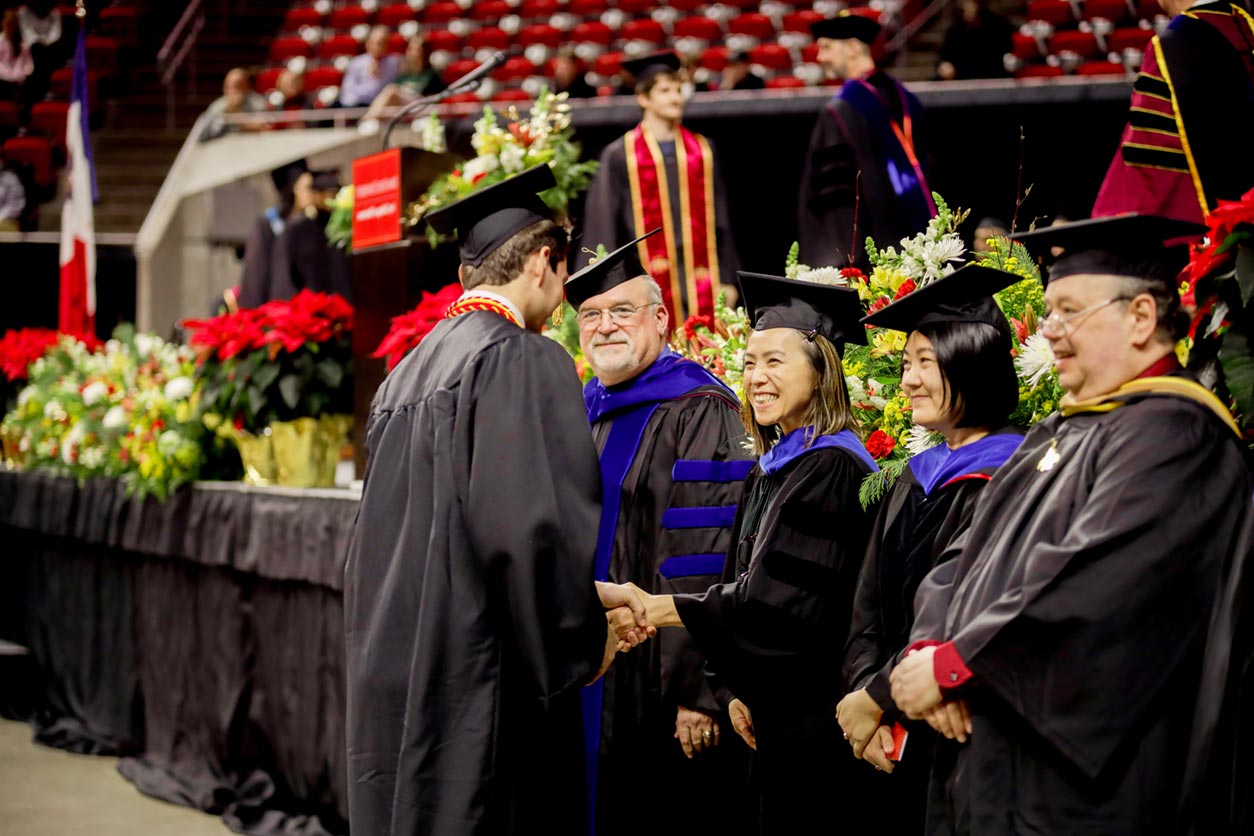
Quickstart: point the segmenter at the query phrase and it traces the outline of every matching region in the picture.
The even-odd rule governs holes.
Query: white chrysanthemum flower
[[[79,461],[82,466],[89,469],[98,469],[103,464],[105,457],[105,451],[103,447],[95,446],[83,449],[80,453]]]
[[[1016,369],[1020,378],[1030,387],[1035,387],[1054,366],[1054,356],[1048,340],[1039,332],[1029,337],[1025,343],[1021,346],[1019,354],[1015,360]]]
[[[153,350],[158,349],[162,341],[158,338],[151,335],[141,333],[136,335],[134,342],[137,355],[142,359],[147,358]]]
[[[59,421],[58,416],[64,416],[64,411],[58,400],[54,399],[47,402],[44,408],[44,416]]]
[[[85,406],[90,407],[98,403],[108,395],[108,387],[103,381],[93,381],[83,388],[81,395]]]
[[[176,401],[185,399],[191,395],[194,389],[194,385],[192,380],[185,376],[180,376],[169,381],[164,388],[164,394],[167,400]]]
[[[178,432],[174,430],[166,430],[158,437],[157,448],[160,453],[164,456],[170,456],[177,452],[181,444],[182,440]]]
[[[868,397],[862,381],[859,377],[851,375],[846,375],[845,378],[850,402],[857,403],[865,401]]]
[[[472,181],[481,174],[485,174],[495,170],[500,167],[500,160],[495,156],[488,156],[478,156],[467,162],[462,169],[462,177],[467,181]]]
[[[911,456],[917,455],[942,443],[944,439],[943,435],[916,424],[911,427],[906,445]]]
[[[20,408],[25,406],[30,400],[36,396],[37,392],[36,387],[32,386],[27,386],[21,390],[18,396],[17,405]]]
[[[126,426],[126,413],[123,407],[119,405],[115,405],[107,411],[102,420],[102,424],[105,429],[114,430],[120,429]]]
[[[522,147],[513,143],[507,143],[502,149],[500,153],[500,163],[507,174],[513,174],[522,171],[525,166],[524,158],[525,153]]]
[[[848,281],[841,273],[839,268],[829,266],[810,269],[797,273],[796,280],[836,286],[848,286]]]
[[[66,444],[72,444],[77,445],[87,436],[88,432],[86,425],[80,422],[74,424],[66,437]]]
[[[785,278],[795,279],[802,274],[810,271],[814,269],[807,265],[801,263],[797,263],[792,265],[786,266],[785,271]]]
[[[105,345],[105,353],[110,356],[118,353],[123,350],[123,345],[118,339],[109,339]]]

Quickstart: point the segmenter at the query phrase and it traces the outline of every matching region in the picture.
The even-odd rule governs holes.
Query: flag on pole
[[[72,90],[66,139],[69,188],[63,206],[60,251],[59,331],[78,336],[95,336],[96,291],[95,284],[96,260],[93,213],[93,206],[98,197],[90,140],[88,89],[85,32],[80,19],[80,24],[72,67]]]

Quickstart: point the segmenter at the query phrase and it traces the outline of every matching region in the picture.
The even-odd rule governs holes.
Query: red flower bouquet
[[[412,311],[394,318],[388,333],[371,356],[377,358],[386,357],[389,373],[407,353],[415,348],[444,316],[449,307],[458,299],[462,292],[461,284],[453,283],[434,293],[424,292],[417,307]]]
[[[55,330],[36,328],[26,328],[7,331],[0,339],[0,372],[8,382],[15,382],[28,379],[28,367],[44,355],[49,348],[57,343],[59,335]]]
[[[892,453],[896,446],[896,441],[889,435],[881,429],[877,429],[868,437],[865,446],[872,457],[877,460],[881,460],[886,458]]]

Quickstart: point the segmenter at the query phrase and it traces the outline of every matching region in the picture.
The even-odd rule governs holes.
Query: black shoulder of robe
[[[834,704],[840,693],[840,661],[850,619],[853,594],[871,526],[871,514],[862,510],[857,494],[867,468],[852,455],[839,449],[825,448],[808,452],[776,474],[766,475],[755,469],[745,484],[748,490],[757,479],[780,479],[780,490],[762,515],[756,531],[734,530],[733,549],[747,538],[752,538],[752,560],[749,570],[735,581],[715,586],[702,595],[676,597],[676,607],[685,626],[710,659],[725,687],[748,704]]]
[[[560,345],[487,312],[474,312],[441,323],[388,377],[375,396],[365,434],[368,460],[362,499],[345,572],[345,618],[348,701],[347,725],[351,826],[355,833],[431,834],[532,833],[537,820],[553,832],[574,836],[585,828],[579,687],[596,671],[605,645],[607,624],[592,583],[601,480],[574,367]]]
[[[598,244],[603,244],[609,252],[626,244],[635,237],[631,203],[624,137],[619,137],[604,149],[599,158],[599,168],[590,185],[586,198],[578,245],[575,251],[572,272],[586,267]]]

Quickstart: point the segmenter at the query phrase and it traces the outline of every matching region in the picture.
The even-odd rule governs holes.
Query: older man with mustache
[[[601,464],[603,500],[597,547],[596,578],[628,582],[655,593],[703,592],[720,578],[743,479],[751,466],[736,395],[700,365],[682,358],[666,346],[670,318],[658,284],[640,263],[645,235],[588,266],[566,282],[566,297],[577,310],[582,350],[597,377],[586,386],[584,397]],[[601,787],[601,802],[589,829],[601,835],[627,831],[641,815],[661,834],[707,831],[737,834],[739,785],[735,773],[746,752],[718,744],[728,720],[704,674],[704,661],[684,631],[668,631],[651,644],[618,660],[602,682],[584,689],[584,714],[590,788]],[[635,785],[640,775],[650,775],[649,791],[633,795],[634,816],[622,816],[620,790]]]

